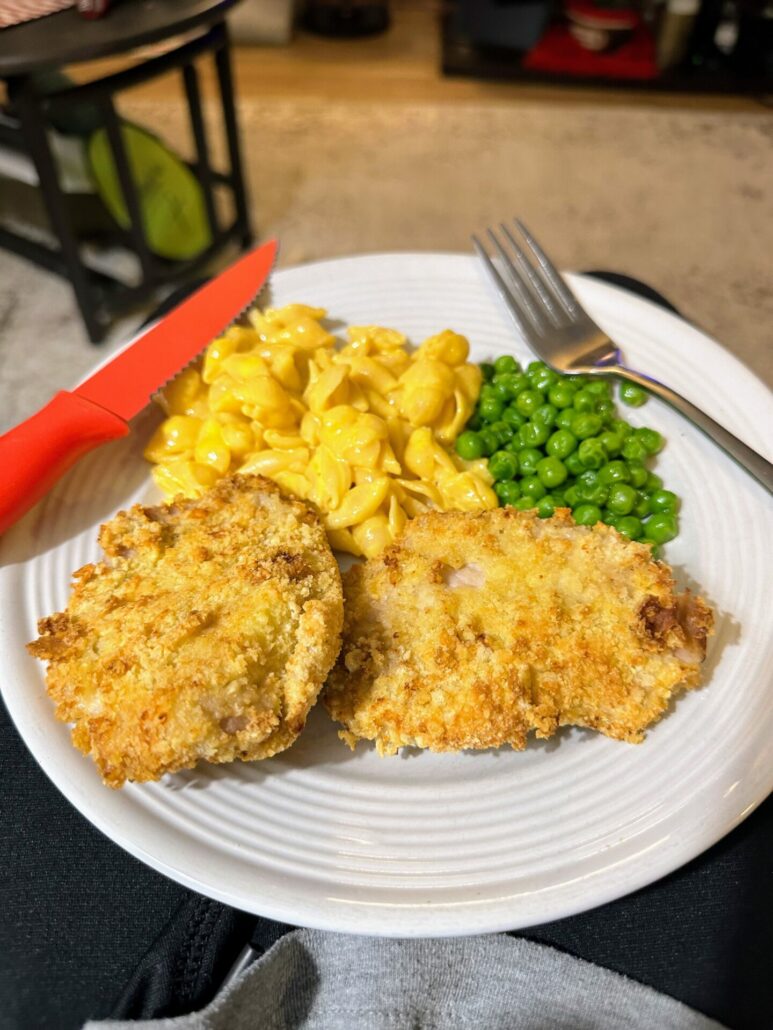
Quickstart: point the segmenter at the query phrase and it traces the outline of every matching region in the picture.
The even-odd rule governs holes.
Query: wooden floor
[[[716,110],[761,111],[766,110],[756,99],[740,97],[650,93],[638,91],[485,82],[468,78],[445,77],[440,71],[440,3],[435,0],[391,0],[392,24],[386,34],[359,40],[329,40],[298,31],[288,46],[236,46],[234,59],[237,94],[243,98],[309,98],[373,102],[494,103],[533,102],[665,107]],[[113,70],[125,62],[106,60],[69,70],[78,79]],[[163,98],[169,93],[164,78],[136,90],[143,99]]]

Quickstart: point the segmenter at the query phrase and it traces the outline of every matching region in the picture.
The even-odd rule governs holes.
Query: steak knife
[[[0,499],[0,533],[4,532],[32,507],[78,459],[101,444],[129,434],[129,420],[147,405],[152,395],[181,370],[254,301],[271,273],[278,248],[274,239],[250,251],[184,301],[73,390],[60,390],[44,408],[0,437],[0,467],[4,472],[4,484]]]

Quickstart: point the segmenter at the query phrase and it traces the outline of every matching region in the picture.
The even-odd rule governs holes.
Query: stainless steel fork
[[[773,465],[689,401],[665,385],[624,365],[620,349],[591,319],[533,236],[519,220],[514,219],[525,247],[521,246],[509,227],[501,223],[499,236],[490,228],[486,231],[493,250],[499,260],[499,268],[476,235],[472,237],[473,243],[507,309],[531,348],[539,358],[556,371],[567,374],[614,375],[637,384],[667,402],[697,426],[771,492],[773,492]]]

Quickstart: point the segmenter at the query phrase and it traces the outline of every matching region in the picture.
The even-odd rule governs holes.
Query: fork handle
[[[708,436],[766,488],[769,492],[773,493],[773,464],[740,440],[691,402],[663,384],[640,373],[622,366],[616,365],[607,370],[644,388],[666,402],[684,415]]]

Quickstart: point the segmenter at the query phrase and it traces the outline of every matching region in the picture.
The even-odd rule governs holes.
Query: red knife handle
[[[44,408],[27,420],[0,437],[0,467],[3,471],[4,482],[0,500],[0,533],[4,532],[46,494],[54,484],[80,457],[100,444],[126,435],[129,431],[128,424],[112,412],[71,392],[59,391]]]

